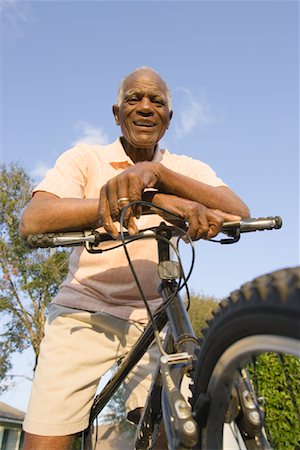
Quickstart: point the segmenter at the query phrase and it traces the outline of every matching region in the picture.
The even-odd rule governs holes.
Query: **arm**
[[[39,191],[33,197],[22,215],[20,223],[20,234],[24,237],[30,234],[55,231],[74,230],[99,227],[101,221],[106,230],[114,236],[118,235],[117,230],[112,221],[119,219],[120,207],[117,203],[117,199],[121,197],[127,197],[132,201],[141,200],[143,191],[147,187],[155,187],[173,193],[178,196],[200,203],[210,209],[216,209],[243,217],[247,217],[246,212],[239,214],[240,208],[248,209],[244,204],[229,188],[223,187],[215,188],[178,174],[167,169],[159,163],[139,163],[111,180],[101,189],[100,199],[88,199],[60,198],[51,193]],[[175,206],[175,195],[169,197],[161,195],[156,197],[159,206],[173,207],[172,212],[192,221],[192,214],[187,213],[196,206],[178,201]],[[138,216],[141,212],[137,209],[133,215],[129,209],[125,222],[129,231],[133,234],[138,230],[132,216]],[[205,213],[200,207],[193,213],[197,215]],[[204,237],[206,227],[199,228]],[[196,231],[192,231],[193,238],[197,235]],[[194,221],[193,230],[195,227],[196,221]]]
[[[172,223],[178,224],[176,219],[169,214],[166,214],[155,206],[166,209],[171,213],[187,221],[188,223],[188,233],[192,240],[196,240],[200,238],[209,239],[217,235],[220,231],[224,221],[233,221],[240,220],[240,216],[233,215],[219,210],[207,208],[200,203],[189,200],[173,195],[149,191],[144,193],[143,198],[146,201],[152,203],[151,210],[162,216],[167,220]]]
[[[76,199],[62,199],[50,193],[44,192],[37,192],[29,203],[21,218],[20,225],[20,234],[24,238],[30,234],[42,233],[54,231],[75,230],[81,230],[87,228],[95,228],[100,225],[98,221],[98,200]],[[155,192],[146,192],[142,199],[154,205],[153,211],[164,216],[155,206],[166,208],[172,213],[188,221],[189,225],[188,233],[192,239],[196,240],[201,237],[207,239],[217,235],[225,219],[231,221],[239,219],[239,217],[216,210],[209,209],[199,203],[184,199],[173,195],[163,194]],[[169,216],[165,219],[171,221]]]
[[[159,191],[166,193],[171,193],[178,196],[201,203],[208,208],[219,209],[225,212],[237,215],[243,218],[249,217],[249,212],[248,208],[242,200],[229,188],[225,186],[214,187],[180,174],[174,172],[158,163],[155,164],[159,164],[156,186]]]
[[[108,182],[105,186],[103,186],[100,193],[99,216],[106,230],[114,236],[117,230],[113,224],[113,218],[118,216],[121,208],[117,202],[118,198],[124,197],[129,199],[129,201],[137,201],[141,200],[143,190],[148,187],[155,188],[160,192],[175,195],[179,197],[199,203],[208,208],[215,209],[244,218],[249,217],[249,210],[243,201],[229,188],[224,186],[214,187],[174,172],[159,163],[154,162],[144,162],[136,164]],[[137,231],[133,218],[139,216],[140,212],[139,207],[132,211],[128,210],[125,219],[125,223],[129,231],[133,233]]]
[[[88,228],[96,228],[99,224],[98,210],[99,200],[95,199],[60,198],[53,194],[39,191],[35,193],[33,197],[27,206],[22,215],[19,228],[21,237],[25,237],[31,234],[55,231],[74,230],[80,230]]]

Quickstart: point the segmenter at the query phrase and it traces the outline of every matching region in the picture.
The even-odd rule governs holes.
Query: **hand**
[[[197,240],[200,238],[209,239],[217,235],[220,231],[222,226],[225,221],[233,221],[240,220],[241,216],[234,215],[215,209],[208,208],[199,203],[182,198],[177,196],[158,193],[148,193],[152,198],[151,200],[154,206],[158,206],[166,209],[172,213],[180,217],[188,222],[188,234],[192,240]],[[166,215],[157,208],[156,212],[164,217],[171,222],[170,216]]]
[[[154,187],[158,178],[158,167],[157,163],[147,162],[141,162],[125,170],[120,174],[110,180],[101,188],[99,204],[99,217],[101,224],[107,232],[117,238],[118,232],[113,222],[119,220],[120,214],[123,208],[130,202],[141,201],[144,189],[148,187]],[[124,217],[124,224],[130,234],[132,235],[138,232],[134,219],[139,217],[141,213],[141,206],[132,207],[128,208]]]

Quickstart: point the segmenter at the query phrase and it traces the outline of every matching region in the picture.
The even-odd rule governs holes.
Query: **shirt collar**
[[[129,158],[124,149],[120,140],[120,138],[118,138],[111,144],[106,147],[107,150],[105,155],[105,159],[110,162],[117,162],[115,163],[124,162],[128,162],[131,166],[134,162]],[[161,161],[162,157],[162,152],[159,146],[157,143],[152,161],[157,162]]]

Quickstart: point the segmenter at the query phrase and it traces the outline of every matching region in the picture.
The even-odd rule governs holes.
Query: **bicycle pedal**
[[[192,355],[186,352],[182,352],[182,353],[171,354],[167,355],[163,355],[160,359],[161,363],[164,364],[175,364],[188,362],[192,360]]]

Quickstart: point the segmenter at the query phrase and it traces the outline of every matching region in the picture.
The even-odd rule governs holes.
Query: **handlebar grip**
[[[60,246],[82,246],[85,238],[88,232],[70,232],[66,233],[62,232],[60,233],[44,233],[29,235],[26,239],[27,244],[31,248],[52,248]],[[95,236],[89,232],[94,240]]]
[[[282,228],[282,219],[278,216],[272,217],[243,219],[239,221],[229,222],[225,222],[222,226],[221,231],[227,233],[234,232],[238,229],[240,233],[246,232],[267,230],[278,229]]]
[[[280,229],[282,226],[282,221],[281,217],[277,216],[273,217],[263,217],[255,219],[243,220],[241,221],[240,226],[240,231],[242,232],[259,231],[265,230]]]

